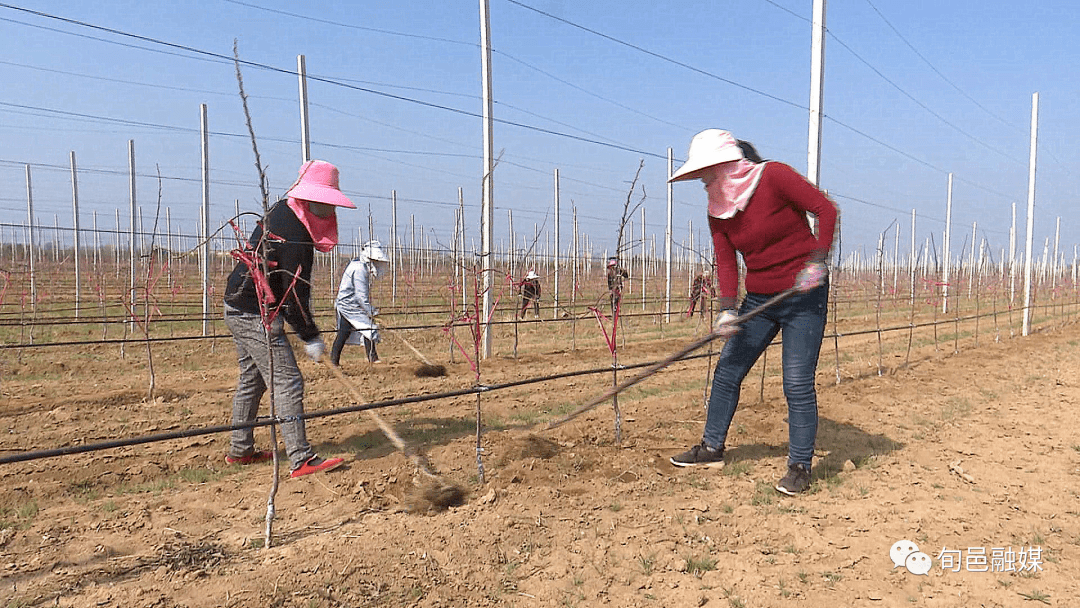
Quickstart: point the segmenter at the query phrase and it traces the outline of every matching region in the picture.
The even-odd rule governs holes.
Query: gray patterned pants
[[[255,421],[260,401],[267,388],[266,378],[270,378],[268,353],[262,324],[259,315],[242,312],[225,305],[225,322],[232,333],[236,344],[240,374],[232,408],[232,424]],[[291,346],[284,332],[283,320],[280,316],[272,323],[270,340],[274,366],[273,373],[275,406],[278,417],[288,419],[303,414],[304,382]],[[301,419],[293,419],[281,424],[281,432],[292,469],[296,469],[315,454],[306,439],[305,422]],[[230,455],[236,457],[251,454],[255,448],[254,428],[232,430]]]

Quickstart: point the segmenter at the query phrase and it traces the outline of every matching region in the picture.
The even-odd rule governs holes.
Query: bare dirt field
[[[482,394],[484,483],[477,478],[474,395],[379,410],[409,442],[422,445],[440,472],[469,490],[465,504],[435,513],[410,511],[415,471],[363,412],[309,420],[308,435],[321,455],[346,457],[346,468],[290,480],[282,470],[273,547],[263,548],[264,519],[273,466],[226,466],[227,435],[219,434],[0,465],[0,607],[57,606],[97,607],[572,606],[1074,606],[1080,593],[1080,325],[1069,324],[996,343],[986,336],[978,348],[920,347],[907,368],[893,363],[881,377],[868,356],[864,371],[837,384],[825,346],[818,381],[821,418],[813,485],[808,494],[789,498],[772,490],[786,463],[786,410],[776,372],[748,377],[730,437],[724,470],[677,470],[666,459],[700,440],[708,359],[680,363],[621,395],[623,441],[615,444],[612,408],[606,404],[555,430],[531,432],[528,425],[555,418],[605,390],[610,375],[579,376]],[[105,345],[5,351],[0,401],[0,455],[227,423],[236,370],[229,339],[156,344],[157,398],[146,399],[147,376],[142,347]],[[475,375],[459,356],[445,378],[417,378],[408,351],[388,337],[380,366],[361,363],[360,349],[345,350],[343,371],[371,401],[472,387]],[[515,359],[504,354],[482,363],[483,382],[491,384],[611,364],[605,346],[547,341]],[[353,399],[326,368],[304,361],[308,412],[352,405]],[[659,359],[686,340],[671,336],[630,342],[619,351],[623,364]],[[933,561],[926,576],[893,565],[889,548],[898,540],[911,540]],[[416,344],[447,364],[445,341]],[[548,329],[537,323],[522,330],[523,344]],[[264,427],[255,434],[264,447],[270,434]]]

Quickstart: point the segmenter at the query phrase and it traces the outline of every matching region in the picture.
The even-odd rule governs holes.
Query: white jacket
[[[370,300],[370,285],[374,277],[372,271],[373,262],[364,257],[358,257],[349,263],[343,273],[336,300],[336,309],[355,329],[362,332],[366,330],[376,330],[377,326],[373,318],[377,312]]]

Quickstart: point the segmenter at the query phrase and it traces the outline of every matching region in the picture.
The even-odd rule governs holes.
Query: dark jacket
[[[252,249],[258,246],[265,230],[271,235],[263,242],[261,253],[269,265],[268,281],[275,298],[274,306],[281,302],[295,275],[299,275],[290,294],[281,308],[281,313],[303,342],[309,341],[319,335],[319,329],[314,323],[310,308],[310,283],[311,271],[314,261],[314,246],[309,232],[284,199],[274,204],[252,233],[248,243]],[[246,265],[239,261],[228,278],[224,299],[227,304],[246,313],[259,314],[259,307],[253,281]]]
[[[628,274],[627,271],[617,266],[613,267],[608,267],[606,273],[608,289],[614,292],[621,292],[624,279],[628,278]]]
[[[521,293],[523,297],[528,300],[538,300],[541,294],[541,287],[538,279],[527,279],[521,283]]]

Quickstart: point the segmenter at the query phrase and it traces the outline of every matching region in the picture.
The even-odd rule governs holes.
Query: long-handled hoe
[[[413,510],[439,510],[463,504],[466,491],[459,486],[445,479],[434,471],[425,455],[418,449],[410,448],[398,434],[379,414],[372,410],[364,410],[371,416],[382,432],[394,446],[411,460],[426,480],[420,484],[420,491],[415,502],[421,503],[413,507],[427,507]],[[324,358],[323,362],[340,382],[348,389],[360,404],[366,401],[354,384],[346,378],[339,368]]]
[[[562,425],[593,409],[599,405],[609,400],[614,396],[646,379],[696,350],[721,337],[714,332],[710,333],[686,345],[662,360],[647,368],[638,374],[621,382],[604,393],[565,416],[546,425],[543,430],[549,430]],[[735,318],[732,323],[738,325],[760,314],[766,310],[795,294],[798,290],[790,288],[777,294],[759,306]]]
[[[388,332],[393,334],[405,344],[421,362],[420,366],[414,370],[415,377],[442,377],[447,375],[447,371],[445,366],[440,364],[434,364],[420,351],[411,344],[404,336],[402,332],[395,330]],[[383,327],[381,331],[388,331],[388,328]]]

